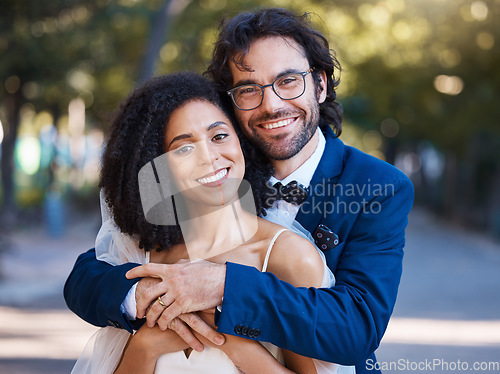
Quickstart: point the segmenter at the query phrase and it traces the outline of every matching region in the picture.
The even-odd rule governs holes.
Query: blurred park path
[[[481,235],[441,223],[421,209],[415,208],[410,215],[403,275],[397,304],[387,332],[377,353],[380,365],[387,365],[383,373],[500,373],[500,368],[490,367],[483,370],[472,370],[473,363],[500,363],[500,245]],[[99,217],[91,217],[69,223],[65,235],[58,239],[49,237],[43,227],[10,233],[9,248],[1,254],[0,307],[0,373],[30,374],[35,373],[69,373],[76,358],[95,329],[79,319],[66,309],[62,296],[63,284],[78,254],[92,247],[99,223]],[[463,365],[457,369],[457,360]],[[465,362],[469,369],[463,370]]]
[[[100,224],[100,215],[86,215],[80,218],[72,217],[66,220],[64,235],[60,237],[50,237],[48,228],[43,226],[20,230],[11,233],[2,241],[6,248],[0,254],[0,374],[50,374],[69,373],[77,357],[84,347],[88,339],[96,329],[80,319],[67,309],[62,295],[62,291],[65,280],[72,268],[78,254],[93,247],[96,234]]]
[[[495,242],[489,237],[446,224],[418,208],[414,208],[411,213],[407,230],[403,273],[396,306],[387,331],[377,352],[377,358],[384,374],[398,373],[424,374],[435,373],[458,373],[471,374],[500,373],[500,242]]]

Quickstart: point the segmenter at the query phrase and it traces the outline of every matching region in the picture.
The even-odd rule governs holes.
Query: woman
[[[209,81],[193,73],[179,73],[152,79],[136,89],[123,105],[113,124],[112,132],[104,154],[100,184],[112,219],[106,220],[98,236],[96,251],[99,258],[115,264],[127,261],[169,263],[185,260],[207,259],[216,262],[231,261],[253,266],[264,271],[268,271],[297,287],[329,287],[334,280],[318,250],[306,239],[276,224],[257,217],[255,213],[264,214],[265,183],[272,171],[265,159],[238,134],[232,124],[229,110],[225,109],[215,89]],[[238,373],[238,369],[247,373],[314,372],[351,372],[351,368],[321,362],[267,345],[268,350],[258,341],[228,336],[223,346],[214,346],[199,336],[207,347],[201,352],[190,352],[187,346],[174,332],[144,325],[135,335],[126,338],[121,330],[105,328],[96,339],[91,361],[84,369],[77,363],[74,372],[85,372],[91,367],[98,372],[132,373],[203,372]],[[202,318],[213,325],[213,314],[201,312]],[[252,190],[255,195],[249,208],[247,197]],[[151,224],[172,215],[164,225]],[[251,182],[251,189],[241,182],[245,179]]]

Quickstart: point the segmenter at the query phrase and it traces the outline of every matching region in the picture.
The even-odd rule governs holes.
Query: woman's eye
[[[225,133],[219,133],[221,134],[217,134],[211,139],[214,141],[220,141],[224,140],[228,135],[229,137],[229,134]]]
[[[175,154],[181,156],[189,154],[194,148],[192,145],[185,145],[187,146],[183,146],[175,150],[174,151]]]

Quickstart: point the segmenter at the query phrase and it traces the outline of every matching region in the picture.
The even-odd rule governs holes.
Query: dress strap
[[[145,256],[146,260],[145,263],[150,263],[150,251],[145,251]]]
[[[279,236],[279,235],[285,231],[289,231],[287,230],[289,229],[283,228],[276,233],[272,239],[268,247],[263,266],[261,271],[264,272],[267,270],[268,263],[271,251],[273,247],[275,242]]]

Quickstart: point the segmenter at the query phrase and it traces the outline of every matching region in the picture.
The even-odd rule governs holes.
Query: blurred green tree
[[[33,0],[2,1],[0,12],[0,70],[2,79],[0,116],[4,129],[2,148],[2,196],[4,208],[14,206],[12,175],[12,159],[21,108],[28,103],[37,111],[49,110],[55,119],[67,112],[69,102],[78,96],[85,101],[87,126],[107,127],[106,115],[112,111],[137,82],[152,75],[181,70],[204,71],[210,58],[219,20],[259,6],[282,6],[313,13],[310,18],[328,37],[343,66],[339,96],[345,110],[345,139],[395,164],[403,156],[407,171],[416,184],[418,200],[451,217],[459,217],[466,223],[497,225],[500,232],[500,150],[500,107],[495,102],[499,97],[500,72],[499,55],[500,30],[496,22],[500,14],[498,0],[338,0],[331,2],[312,0],[59,0],[43,3]],[[434,153],[434,173],[426,160]],[[441,169],[436,167],[439,154],[444,160]],[[356,139],[348,134],[352,131],[359,135]]]

